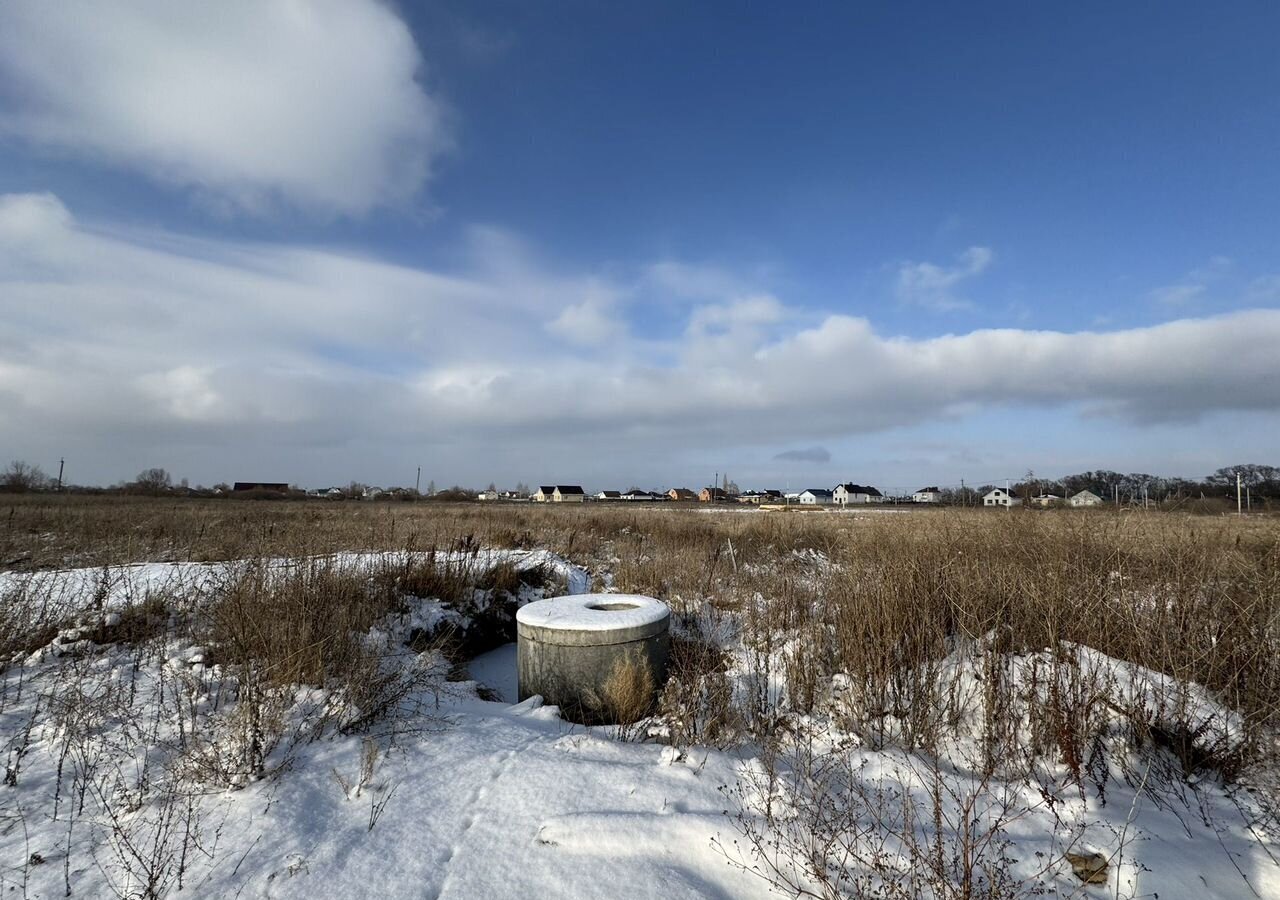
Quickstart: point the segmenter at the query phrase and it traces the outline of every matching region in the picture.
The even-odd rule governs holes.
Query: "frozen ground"
[[[0,572],[0,600],[23,604],[32,623],[60,622],[89,611],[108,611],[157,597],[180,600],[183,604],[197,604],[245,568],[246,562],[234,560],[214,563],[176,562],[154,562],[129,565],[26,572]],[[438,552],[431,554],[439,566],[452,566],[478,573],[506,562],[520,571],[540,566],[564,581],[568,594],[582,593],[589,589],[590,577],[586,571],[545,550],[488,549],[471,552]],[[429,553],[395,551],[391,552],[346,552],[302,559],[277,559],[266,561],[271,568],[286,576],[301,565],[321,561],[340,570],[374,570],[378,565],[426,559]]]
[[[201,897],[562,898],[770,897],[767,882],[729,863],[721,847],[749,866],[758,861],[736,850],[735,789],[757,801],[763,766],[753,745],[733,753],[616,740],[613,730],[575,727],[535,700],[515,706],[515,648],[511,643],[470,661],[471,682],[443,685],[425,696],[426,726],[343,736],[330,732],[276,751],[270,775],[232,790],[209,788],[189,798],[194,817],[165,820],[159,771],[183,738],[179,708],[217,706],[219,676],[190,649],[170,648],[157,659],[143,663],[122,645],[60,659],[38,654],[4,672],[0,695],[0,736],[6,743],[6,783],[0,787],[0,893],[18,898],[145,896],[147,877],[161,856],[186,848],[183,871],[162,871],[167,892]],[[1106,796],[1067,790],[1051,805],[1025,784],[998,791],[1019,811],[1004,833],[1011,872],[1038,880],[1050,897],[1280,898],[1280,848],[1262,826],[1249,796],[1207,780],[1198,785],[1156,783],[1140,771],[1110,774]],[[159,565],[39,574],[43,592],[78,610],[104,597],[106,608],[177,586],[197,590],[218,566]],[[829,728],[822,751],[844,760],[866,785],[915,794],[927,792],[932,774],[919,756],[864,746]],[[1083,886],[1060,858],[1066,849],[1102,853],[1112,865],[1106,885]],[[546,553],[515,551],[500,556],[519,565],[550,565],[576,593],[588,588],[586,572]],[[1148,690],[1159,682],[1084,648],[1084,659]],[[942,775],[957,800],[981,788],[962,766],[947,766]],[[960,657],[949,662],[948,676],[966,691],[979,684]],[[949,846],[958,837],[956,806],[949,803],[941,826]],[[731,676],[747,683],[748,655],[738,647]],[[92,766],[99,786],[92,790],[69,773]],[[77,695],[117,699],[72,708],[65,698]],[[500,701],[479,700],[475,681],[498,693]],[[804,804],[779,793],[776,807],[784,811]],[[317,692],[300,690],[294,694],[295,710]],[[393,646],[398,632],[391,626],[379,636]],[[116,711],[127,691],[131,715]]]
[[[499,700],[513,704],[518,700],[518,684],[516,668],[516,643],[509,643],[487,653],[479,655],[468,664],[468,671],[475,681],[496,693]]]
[[[637,898],[766,897],[764,883],[729,866],[710,841],[728,828],[720,785],[734,778],[737,759],[708,752],[680,756],[660,745],[622,743],[564,722],[536,700],[518,706],[477,700],[466,683],[443,695],[434,726],[422,734],[400,736],[381,752],[369,778],[360,785],[367,743],[360,737],[326,739],[298,747],[286,771],[236,791],[213,793],[201,800],[202,846],[212,855],[192,854],[184,887],[193,896],[438,898],[629,896]],[[58,733],[38,733],[25,752],[17,785],[1,789],[0,888],[6,896],[63,897],[68,879],[76,896],[138,895],[138,880],[128,882],[116,855],[123,837],[101,822],[80,821],[71,837],[77,852],[67,860],[68,816],[53,820]],[[513,691],[510,646],[478,660],[477,668],[493,685]],[[146,853],[143,827],[128,837]],[[144,809],[121,814],[142,823],[149,813]],[[22,723],[6,715],[6,729]],[[382,804],[375,826],[370,816]]]
[[[323,747],[294,776],[283,781],[269,810],[252,817],[231,857],[249,850],[240,874],[254,873],[244,895],[277,897],[358,896],[437,898],[628,896],[638,898],[766,896],[763,884],[729,867],[711,848],[710,839],[726,828],[719,785],[733,776],[734,760],[716,753],[672,762],[661,746],[623,744],[568,726],[550,709],[469,701],[450,707],[451,727],[388,757],[379,771],[373,797],[395,791],[375,829],[367,830],[369,800],[344,800],[329,771],[358,769],[358,744]],[[243,885],[228,869],[209,883],[209,892],[228,896]],[[247,796],[237,804],[245,814],[263,802]]]

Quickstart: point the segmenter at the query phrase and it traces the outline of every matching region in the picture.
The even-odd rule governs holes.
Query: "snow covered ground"
[[[182,562],[155,562],[130,565],[21,572],[0,572],[0,598],[20,597],[26,602],[41,605],[51,617],[67,618],[92,607],[110,609],[142,602],[152,596],[178,597],[197,602],[246,566],[245,560],[208,563]],[[507,562],[519,570],[542,566],[564,580],[569,594],[586,592],[591,578],[583,568],[571,564],[546,550],[484,549],[473,552],[460,551],[427,553],[422,551],[344,552],[318,558],[268,560],[268,564],[286,574],[299,565],[322,559],[339,569],[371,569],[380,564],[434,557],[439,565],[460,565],[479,572]]]
[[[430,728],[389,741],[358,736],[326,738],[296,747],[286,770],[236,791],[217,791],[199,798],[201,851],[189,854],[183,889],[196,896],[433,898],[532,897],[752,897],[768,895],[763,882],[729,866],[710,844],[713,837],[729,830],[719,786],[733,779],[738,760],[712,751],[679,756],[661,745],[623,743],[563,721],[536,700],[517,706],[478,700],[468,683],[444,691]],[[66,792],[55,820],[61,729],[39,729],[23,752],[15,785],[1,789],[0,888],[7,896],[62,897],[69,882],[74,896],[140,895],[146,877],[140,861],[122,862],[132,843],[146,857],[155,811],[121,800],[122,812],[81,818],[69,833]],[[508,646],[476,664],[503,691],[513,690],[513,654]],[[20,733],[32,707],[20,703],[2,716],[6,734]],[[28,696],[48,695],[53,664],[27,684]],[[379,747],[376,762],[367,766],[370,740]],[[122,784],[106,791],[127,793],[135,786]],[[122,816],[124,827],[114,828],[110,815]]]
[[[768,895],[761,882],[729,867],[711,848],[711,838],[728,827],[718,786],[733,776],[735,760],[716,753],[673,761],[661,746],[619,743],[563,723],[552,709],[464,700],[448,707],[449,728],[390,754],[381,765],[368,798],[346,800],[333,781],[331,770],[356,772],[360,763],[358,741],[321,746],[278,786],[268,806],[260,794],[237,797],[229,814],[243,821],[229,859],[248,853],[237,875],[228,864],[207,883],[209,894],[281,897],[374,896],[391,898],[584,897],[623,896],[642,898],[750,897]],[[374,830],[368,830],[369,804],[394,791]]]
[[[806,888],[814,888],[800,864],[810,832],[795,828],[808,801],[826,815],[842,808],[878,843],[881,863],[900,864],[908,848],[884,826],[910,800],[927,811],[930,792],[944,786],[941,845],[956,847],[966,831],[961,806],[975,796],[978,824],[1000,816],[999,799],[1013,812],[1001,826],[999,856],[1011,874],[1051,896],[1280,899],[1280,845],[1252,794],[1214,782],[1175,783],[1117,767],[1105,774],[1106,792],[1065,786],[1050,800],[1033,783],[987,784],[953,757],[936,769],[922,756],[853,739],[827,722],[793,722],[796,745],[785,750],[771,780],[759,747],[747,742],[731,752],[619,740],[616,729],[574,726],[535,699],[516,705],[515,648],[511,643],[469,661],[470,682],[435,683],[418,695],[421,715],[360,733],[301,731],[272,749],[266,776],[200,788],[192,762],[221,759],[237,748],[233,723],[239,704],[225,674],[203,663],[197,648],[170,645],[145,658],[119,643],[65,656],[38,654],[0,673],[0,737],[6,742],[6,779],[0,790],[0,893],[26,897],[174,895],[262,897],[488,898],[505,897],[770,897],[769,883],[743,866],[766,870],[740,829],[793,837],[778,865]],[[173,564],[0,576],[0,586],[58,598],[61,610],[113,609],[156,591],[202,593],[234,563]],[[486,559],[554,569],[575,593],[589,589],[587,572],[542,551],[502,551]],[[1080,659],[1146,691],[1161,687],[1160,677],[1079,647]],[[406,666],[430,662],[398,644],[425,607],[370,634]],[[1106,882],[1084,886],[1062,857],[1066,851],[1099,853],[1109,862]],[[961,692],[980,692],[981,680],[959,653],[942,667]],[[324,702],[323,691],[298,688],[281,714],[289,723]],[[746,685],[752,677],[750,653],[732,645],[731,677]],[[932,817],[917,828],[926,843],[939,836]],[[1217,707],[1196,688],[1193,701],[1210,716]],[[1032,654],[1014,662],[1030,673],[1043,660]],[[777,815],[772,832],[758,814],[767,804]],[[199,719],[212,737],[205,745],[192,729]],[[382,556],[362,553],[346,560],[360,566]],[[825,770],[816,780],[811,765],[816,752]],[[838,709],[839,676],[828,687]],[[770,695],[785,694],[785,684],[770,683]]]

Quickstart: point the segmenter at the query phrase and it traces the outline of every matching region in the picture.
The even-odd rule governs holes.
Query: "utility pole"
[[[417,472],[415,480],[415,494],[421,492],[419,491],[420,485],[421,467],[420,464],[417,468]]]
[[[1242,483],[1240,474],[1237,472],[1237,498],[1238,516],[1243,516],[1242,499]]]
[[[57,482],[57,490],[59,493],[62,489],[65,458],[60,458],[59,471]]]
[[[967,507],[968,503],[967,493],[965,487],[965,479],[961,478],[961,505]]]

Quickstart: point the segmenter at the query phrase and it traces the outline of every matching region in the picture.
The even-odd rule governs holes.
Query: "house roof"
[[[555,486],[551,485],[539,485],[539,492],[546,494],[554,493]]]
[[[614,490],[604,490],[599,493],[603,496],[612,498],[616,498],[621,496],[621,492]]]
[[[830,497],[834,493],[830,490],[818,488],[811,488],[801,492],[802,494],[807,493],[817,496],[823,496]]]
[[[857,494],[861,493],[870,496],[881,496],[881,492],[876,488],[869,486],[861,485],[854,483],[845,483],[836,487],[838,488],[843,487],[849,493]]]
[[[581,486],[573,485],[558,485],[554,488],[562,494],[584,494],[585,492]]]
[[[940,493],[940,489],[936,486],[931,486],[922,488],[914,493]]]

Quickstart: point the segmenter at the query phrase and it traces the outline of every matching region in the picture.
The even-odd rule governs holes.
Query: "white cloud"
[[[226,0],[212,4],[185,0],[58,0],[14,0],[0,6],[0,80],[7,84],[0,107],[0,133],[44,147],[135,170],[164,183],[190,188],[204,198],[242,210],[261,211],[282,203],[325,214],[360,214],[377,205],[402,203],[424,183],[433,160],[450,142],[441,103],[425,91],[418,79],[423,63],[410,32],[388,5],[377,0]]]
[[[565,307],[547,326],[548,331],[577,345],[588,347],[598,347],[618,340],[625,336],[626,328],[615,309],[616,298],[611,291],[603,287],[595,287],[583,301]]]
[[[941,266],[928,262],[907,262],[899,265],[896,288],[900,302],[940,311],[971,308],[973,303],[954,294],[956,287],[965,281],[983,273],[994,260],[994,253],[989,247],[975,246],[969,248],[959,255],[957,265],[950,267]]]
[[[1245,293],[1246,302],[1257,304],[1271,304],[1280,303],[1280,275],[1270,275],[1256,278],[1249,283]]]
[[[713,301],[722,301],[752,293],[750,286],[739,276],[718,266],[703,264],[693,264],[672,260],[663,260],[646,266],[644,279],[661,294],[684,300]]]
[[[1162,305],[1176,307],[1189,305],[1202,298],[1206,291],[1206,285],[1202,283],[1192,283],[1188,282],[1164,286],[1153,290],[1150,295],[1153,301]]]
[[[1120,331],[1075,333],[1004,329],[920,339],[882,335],[866,319],[836,314],[816,322],[769,295],[698,307],[662,363],[618,324],[631,286],[547,272],[528,256],[517,264],[489,249],[513,245],[489,232],[464,272],[425,271],[316,248],[223,242],[117,230],[108,223],[81,224],[52,196],[0,197],[0,429],[9,455],[76,457],[79,478],[113,480],[158,463],[205,481],[237,477],[231,466],[286,469],[283,478],[355,476],[374,455],[429,459],[486,482],[505,470],[528,481],[554,463],[566,477],[587,466],[615,467],[624,452],[653,460],[703,449],[721,459],[735,447],[814,443],[1000,409],[1060,409],[1132,423],[1189,422],[1217,410],[1280,411],[1280,311],[1263,309]],[[588,344],[582,348],[546,331],[554,323]]]
[[[728,303],[700,306],[693,310],[689,321],[688,334],[696,338],[705,338],[713,336],[725,336],[740,338],[757,333],[759,328],[777,323],[785,317],[785,309],[777,299],[768,295],[758,295],[736,299]]]
[[[1207,264],[1193,269],[1185,274],[1178,282],[1156,288],[1149,293],[1149,299],[1157,304],[1168,307],[1189,307],[1205,299],[1211,286],[1219,283],[1226,276],[1233,266],[1233,261],[1225,256],[1218,255],[1210,258]]]

